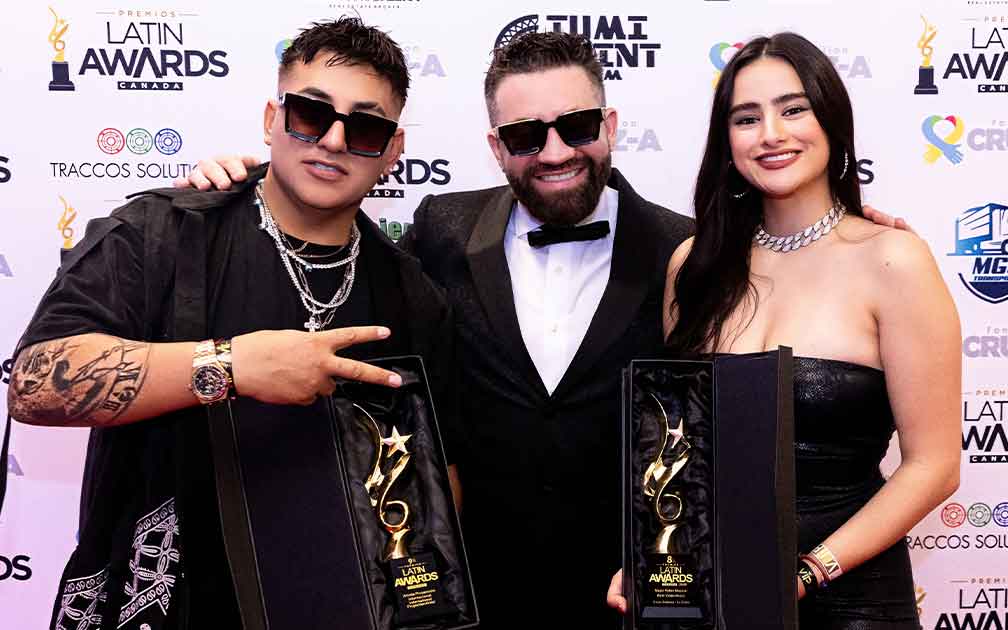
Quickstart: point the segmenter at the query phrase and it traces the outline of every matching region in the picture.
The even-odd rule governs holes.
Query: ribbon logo
[[[739,50],[743,48],[744,44],[740,43],[730,44],[726,42],[719,42],[712,46],[709,52],[709,58],[716,71],[712,84],[715,86],[728,60]],[[725,58],[725,50],[733,49],[727,59]]]
[[[922,122],[922,132],[929,144],[924,156],[926,162],[934,164],[942,155],[953,164],[959,164],[963,159],[963,153],[959,150],[960,144],[955,144],[962,138],[964,131],[963,118],[950,115],[943,118],[933,114]],[[954,125],[953,131],[944,138],[939,137],[934,128],[943,121],[948,121]]]

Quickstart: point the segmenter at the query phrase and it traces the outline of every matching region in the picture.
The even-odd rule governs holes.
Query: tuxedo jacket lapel
[[[554,397],[561,397],[600,360],[607,349],[623,335],[636,317],[649,289],[658,245],[641,212],[644,202],[629,185],[619,172],[614,169],[608,184],[619,192],[616,230],[614,236],[610,275],[606,288],[583,340],[563,377],[554,392]]]
[[[466,246],[466,254],[473,282],[491,327],[502,341],[501,347],[515,350],[512,356],[518,361],[520,370],[539,395],[545,397],[548,393],[527,350],[521,332],[514,303],[514,295],[504,247],[504,237],[514,201],[513,193],[505,187],[481,212]]]

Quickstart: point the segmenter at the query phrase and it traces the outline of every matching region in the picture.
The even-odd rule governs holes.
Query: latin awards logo
[[[63,206],[63,210],[57,222],[57,229],[62,240],[62,249],[67,250],[71,249],[74,245],[74,233],[73,222],[77,216],[77,212],[62,195],[57,195]]]
[[[1008,300],[1008,206],[992,202],[966,210],[955,219],[955,250],[948,256],[961,257],[965,263],[959,266],[970,270],[958,273],[962,285],[976,297],[993,305]]]
[[[651,40],[645,30],[649,19],[647,15],[607,16],[544,14],[541,19],[545,24],[544,31],[563,32],[582,35],[591,41],[603,70],[603,79],[608,80],[622,80],[626,71],[655,67],[657,54],[662,45]],[[540,14],[531,14],[514,19],[501,30],[495,41],[494,48],[505,46],[525,33],[540,31]]]
[[[11,172],[9,166],[7,166],[10,158],[6,156],[0,155],[0,184],[6,183],[10,181],[11,177]]]
[[[956,601],[939,612],[933,628],[937,630],[994,630],[1008,628],[1008,579],[1000,576],[983,576],[949,580],[951,588],[945,590],[956,597]],[[932,598],[932,606],[937,607]]]
[[[393,199],[404,199],[406,187],[426,185],[444,186],[451,181],[451,174],[448,168],[451,164],[448,160],[440,158],[429,161],[424,159],[410,158],[400,158],[389,174],[380,177],[375,188],[369,191],[366,196],[370,198]]]
[[[222,78],[229,74],[226,51],[215,49],[200,49],[192,44],[192,32],[199,29],[198,14],[171,10],[119,10],[96,11],[103,26],[103,40],[99,45],[86,48],[76,75],[84,78],[101,77],[113,80],[118,90],[141,91],[182,91],[185,79],[200,77]],[[69,77],[69,63],[65,58],[66,43],[63,38],[70,25],[50,7],[55,23],[49,34],[49,40],[57,54],[52,63],[52,79],[48,88],[53,91],[74,91],[76,87]]]
[[[923,30],[917,44],[922,60],[918,70],[918,80],[913,93],[920,95],[935,95],[940,91],[936,83],[936,70],[944,66],[940,80],[947,86],[959,81],[975,86],[975,91],[980,94],[1008,94],[1008,26],[1008,16],[988,15],[979,16],[972,15],[962,18],[960,28],[945,28],[941,46],[945,50],[952,50],[945,63],[936,67],[935,49],[933,43],[939,33],[939,28],[922,16]]]
[[[970,464],[1008,464],[1008,435],[1006,435],[1006,422],[1005,407],[1008,403],[1008,389],[1000,388],[974,390],[963,395],[962,432],[962,448],[967,460]],[[991,509],[996,522],[1008,528],[1008,503],[1001,503]],[[963,520],[968,514],[968,509],[960,507]],[[1000,520],[999,514],[1004,518]]]

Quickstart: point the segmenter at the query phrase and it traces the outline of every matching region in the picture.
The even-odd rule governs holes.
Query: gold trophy
[[[919,69],[919,78],[918,83],[914,90],[914,94],[938,94],[938,89],[934,82],[934,69],[931,62],[934,50],[930,44],[937,34],[937,28],[928,22],[924,16],[921,16],[924,26],[924,30],[919,40],[917,45],[923,57],[922,63]]]
[[[696,619],[702,615],[696,587],[696,562],[689,553],[684,553],[674,541],[673,536],[682,523],[685,510],[681,489],[671,484],[688,463],[692,446],[684,433],[684,421],[681,416],[676,427],[672,427],[667,414],[658,398],[651,394],[660,412],[662,436],[660,445],[643,475],[642,492],[649,501],[651,511],[661,528],[648,552],[642,600],[642,617]]]
[[[361,406],[354,402],[353,407],[359,412],[356,416],[357,422],[370,434],[374,453],[370,472],[363,484],[381,527],[390,535],[380,558],[389,565],[389,577],[396,602],[398,623],[410,623],[438,616],[450,611],[439,583],[440,576],[433,552],[412,554],[407,544],[407,536],[412,531],[409,526],[410,506],[403,500],[389,498],[392,487],[406,473],[412,456],[405,446],[412,434],[400,434],[395,425],[386,438],[376,419]]]
[[[49,91],[72,91],[76,88],[69,78],[69,65],[64,59],[65,43],[62,38],[68,29],[68,25],[65,20],[61,19],[50,5],[49,9],[54,19],[54,24],[47,39],[56,53],[52,63],[52,80],[49,84]]]

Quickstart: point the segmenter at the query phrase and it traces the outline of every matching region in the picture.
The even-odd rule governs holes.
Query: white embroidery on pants
[[[118,628],[122,627],[139,613],[156,604],[160,607],[162,614],[166,614],[170,602],[180,556],[177,541],[179,530],[174,497],[139,520],[135,532],[133,544],[133,556],[129,563],[132,580],[125,583],[125,593],[129,600],[120,610]]]

